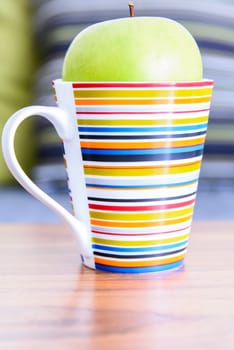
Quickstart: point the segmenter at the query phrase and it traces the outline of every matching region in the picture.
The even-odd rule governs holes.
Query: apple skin
[[[158,17],[129,17],[97,23],[88,27],[77,35],[71,44],[65,56],[62,73],[62,80],[67,81],[157,81],[198,81],[202,79],[203,75],[202,61],[199,49],[193,37],[182,25],[175,21],[166,18]]]

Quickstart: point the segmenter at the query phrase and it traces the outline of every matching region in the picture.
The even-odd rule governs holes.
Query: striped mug
[[[77,237],[82,261],[88,267],[111,272],[130,273],[158,272],[180,268],[183,264],[187,249],[208,120],[213,84],[211,80],[188,82],[65,82],[59,79],[52,82],[58,107],[31,106],[16,112],[9,120],[4,129],[3,136],[3,150],[6,161],[15,178],[33,195],[54,210],[68,223]],[[26,118],[33,115],[39,115],[48,119],[55,127],[62,141],[69,188],[74,214],[70,213],[38,188],[24,173],[17,162],[13,146],[15,132],[19,124]]]

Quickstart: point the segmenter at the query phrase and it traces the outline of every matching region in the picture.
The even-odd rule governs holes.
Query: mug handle
[[[92,259],[92,253],[88,230],[87,230],[85,225],[65,209],[58,203],[43,191],[26,175],[19,163],[16,156],[14,146],[15,133],[20,124],[26,119],[32,116],[37,116],[44,117],[52,123],[61,139],[67,142],[72,140],[75,132],[74,129],[69,121],[69,115],[63,110],[57,107],[33,106],[26,107],[18,111],[10,117],[4,127],[2,134],[2,149],[4,158],[9,169],[18,182],[32,195],[50,208],[68,224],[77,238],[80,252],[87,265],[91,265],[89,261]]]

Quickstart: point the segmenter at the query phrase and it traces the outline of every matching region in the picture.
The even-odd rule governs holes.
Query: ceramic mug
[[[148,82],[64,82],[59,79],[53,82],[58,107],[33,106],[25,108],[15,113],[8,121],[4,129],[2,143],[5,160],[12,173],[25,189],[56,212],[70,225],[78,240],[82,262],[90,268],[123,273],[137,273],[154,272],[177,269],[183,265],[187,249],[207,127],[213,84],[211,80],[188,82],[164,82],[160,83]],[[43,116],[53,124],[62,141],[64,148],[64,156],[73,208],[73,215],[37,187],[24,173],[16,158],[14,148],[14,136],[17,128],[24,119],[36,115]]]

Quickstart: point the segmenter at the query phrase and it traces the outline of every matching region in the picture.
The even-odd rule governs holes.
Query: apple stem
[[[128,4],[130,13],[130,17],[134,17],[134,4],[131,0]]]

